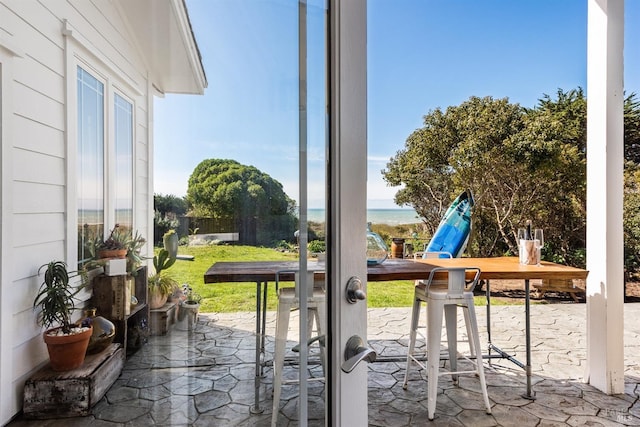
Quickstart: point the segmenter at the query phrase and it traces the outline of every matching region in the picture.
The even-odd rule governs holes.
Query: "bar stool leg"
[[[476,353],[476,365],[484,400],[487,414],[491,414],[491,405],[488,396],[488,394],[482,359],[482,355],[480,353]],[[472,300],[468,312],[469,321],[471,329],[471,334],[470,341],[473,341],[473,346],[476,350],[480,348],[479,332],[478,325],[475,313],[473,309],[473,302]]]
[[[467,335],[467,339],[470,351],[471,358],[476,357],[477,353],[474,345],[474,340],[471,339],[472,333],[469,318],[470,308],[466,305],[462,306]]]
[[[419,320],[420,311],[421,307],[421,301],[418,297],[414,297],[414,302],[412,312],[410,333],[406,367],[403,385],[403,389],[407,389],[408,378],[408,374],[411,363],[412,357],[414,355],[415,345],[416,338]]]
[[[279,407],[281,392],[284,360],[290,315],[291,305],[280,300],[278,304],[276,327],[276,335],[273,368],[273,394],[272,417],[272,425],[276,426],[279,413]]]
[[[326,304],[322,301],[315,310],[316,316],[317,331],[317,335],[321,337],[325,337],[325,343],[326,341],[326,323],[327,319],[326,314]],[[318,343],[320,350],[320,359],[322,367],[323,374],[326,379],[326,346],[322,344],[320,339]]]
[[[445,304],[444,309],[448,349],[449,357],[450,371],[453,372],[457,371],[457,305],[453,304]],[[453,373],[452,377],[454,384],[458,384],[458,375]]]
[[[440,345],[442,330],[443,304],[436,300],[430,300],[427,306],[427,323],[428,327],[427,340],[427,348],[428,358],[427,362],[428,380],[428,398],[427,407],[429,420],[433,420],[434,418],[438,388],[438,376],[440,356]]]

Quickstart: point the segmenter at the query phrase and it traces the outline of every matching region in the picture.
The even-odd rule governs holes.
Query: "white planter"
[[[198,303],[189,303],[186,301],[181,301],[178,311],[178,318],[176,324],[176,329],[186,331],[194,331],[197,325],[199,308],[200,304]]]

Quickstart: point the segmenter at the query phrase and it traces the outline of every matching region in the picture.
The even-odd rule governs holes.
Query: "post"
[[[623,101],[623,44],[624,0],[588,0],[588,36],[587,81],[588,106],[587,115],[587,268],[589,272],[586,289],[587,299],[587,364],[585,378],[589,383],[607,394],[624,393],[624,373],[623,312],[624,308],[623,265]]]

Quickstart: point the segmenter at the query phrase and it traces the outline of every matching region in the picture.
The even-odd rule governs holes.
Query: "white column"
[[[623,291],[623,234],[622,221],[623,199],[623,32],[624,0],[588,0],[587,113],[587,268],[589,272],[587,283],[587,369],[585,377],[588,382],[607,394],[615,394],[624,392]]]

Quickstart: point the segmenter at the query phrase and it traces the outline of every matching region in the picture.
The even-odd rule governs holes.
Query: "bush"
[[[314,253],[321,253],[326,251],[326,245],[325,241],[321,240],[313,240],[308,243],[307,248],[308,251]]]

